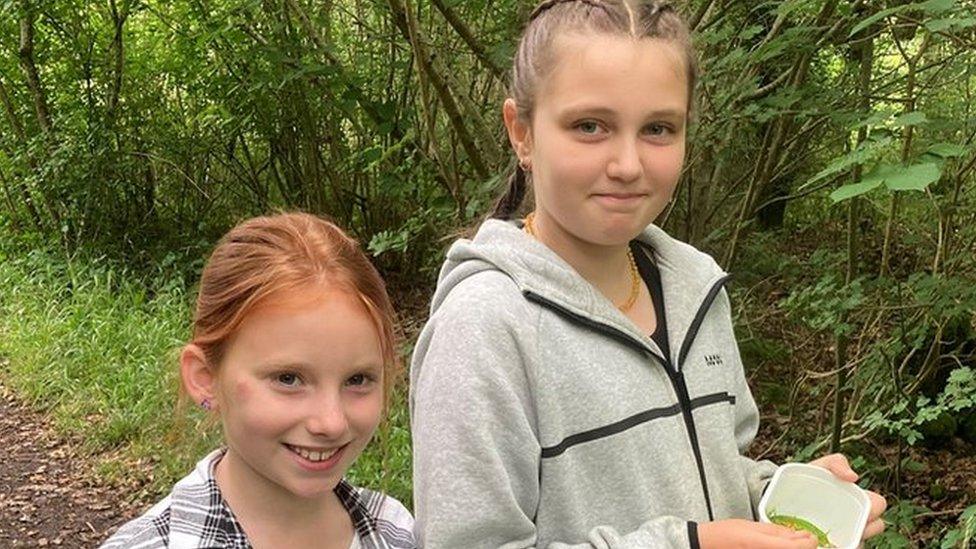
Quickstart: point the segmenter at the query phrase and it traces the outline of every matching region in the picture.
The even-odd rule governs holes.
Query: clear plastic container
[[[856,549],[860,543],[870,512],[870,501],[866,493],[855,484],[838,479],[830,472],[820,467],[804,464],[784,464],[777,469],[761,499],[758,510],[761,522],[770,523],[769,516],[782,515],[800,518],[814,524],[824,532],[835,547],[842,549]]]

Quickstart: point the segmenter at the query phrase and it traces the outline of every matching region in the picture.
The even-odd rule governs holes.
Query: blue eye
[[[597,133],[601,129],[598,123],[594,121],[583,121],[576,124],[575,127],[583,133],[588,135],[592,135]]]
[[[664,135],[672,132],[671,128],[664,124],[656,123],[652,123],[645,127],[646,133],[656,136]]]

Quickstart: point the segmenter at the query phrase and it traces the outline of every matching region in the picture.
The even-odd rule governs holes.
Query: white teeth
[[[297,454],[310,461],[317,462],[323,461],[332,457],[338,450],[337,448],[327,452],[315,451],[310,451],[304,448],[289,445],[288,447]]]

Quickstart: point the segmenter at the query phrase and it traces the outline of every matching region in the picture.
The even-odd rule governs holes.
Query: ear
[[[517,104],[513,98],[507,98],[503,105],[503,118],[511,145],[518,158],[520,163],[527,164],[531,164],[530,160],[532,149],[531,128],[529,124],[519,118],[518,113]]]
[[[215,410],[219,405],[216,399],[217,391],[217,378],[216,371],[209,363],[201,347],[193,344],[188,344],[183,349],[180,356],[180,363],[182,383],[190,397],[197,405],[203,405]],[[204,401],[209,404],[204,405]]]

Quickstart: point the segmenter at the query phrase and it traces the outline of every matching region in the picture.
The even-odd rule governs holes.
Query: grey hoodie
[[[430,319],[419,337],[412,360],[410,401],[414,458],[414,496],[418,542],[425,548],[680,548],[697,547],[697,522],[730,518],[754,518],[761,490],[776,466],[742,456],[758,429],[758,412],[746,382],[732,327],[729,302],[723,286],[728,277],[710,257],[651,226],[636,240],[652,250],[661,275],[671,357],[663,357],[660,348],[554,252],[525,234],[516,224],[489,219],[472,240],[459,240],[449,249],[432,303]]]

